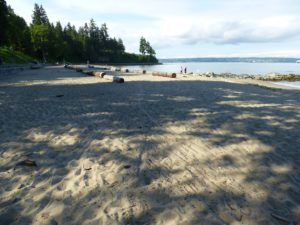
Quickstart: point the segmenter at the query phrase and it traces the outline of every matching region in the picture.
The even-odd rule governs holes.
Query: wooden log
[[[103,78],[106,74],[107,73],[103,72],[102,72],[97,71],[93,72],[93,75],[97,77]]]
[[[87,75],[92,76],[94,76],[94,71],[88,70],[83,70],[82,72]]]
[[[124,83],[124,81],[125,83],[124,78],[116,76],[114,76],[113,81],[113,82],[118,83]]]
[[[176,78],[176,73],[170,73],[172,74],[168,73],[154,72],[151,74],[154,76],[168,77],[171,78]]]
[[[111,80],[116,83],[124,83],[125,82],[124,78],[118,76],[110,75],[104,75],[103,78],[109,80]]]

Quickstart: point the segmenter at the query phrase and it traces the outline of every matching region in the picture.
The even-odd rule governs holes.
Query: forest
[[[70,23],[63,27],[61,22],[51,23],[45,10],[42,5],[35,4],[33,10],[31,23],[28,25],[22,17],[16,14],[12,8],[8,5],[5,0],[0,0],[0,50],[11,51],[18,51],[39,61],[45,63],[81,63],[89,61],[91,63],[157,63],[156,55],[155,51],[144,37],[140,38],[139,46],[140,54],[130,53],[126,52],[124,44],[121,38],[116,38],[109,35],[107,25],[104,23],[99,27],[93,19],[77,29],[75,26]]]

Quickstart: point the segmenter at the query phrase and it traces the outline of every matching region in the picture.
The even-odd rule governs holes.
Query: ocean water
[[[300,81],[295,81],[291,82],[287,81],[281,81],[279,82],[273,82],[273,83],[282,85],[286,86],[295,87],[300,89]]]
[[[126,68],[130,69],[144,69],[148,71],[165,72],[174,72],[179,73],[182,67],[187,68],[187,72],[202,73],[208,72],[221,73],[247,74],[255,75],[259,74],[278,73],[290,74],[291,73],[296,74],[300,74],[300,63],[217,63],[196,62],[192,63],[166,63],[161,65],[145,66],[126,66]]]

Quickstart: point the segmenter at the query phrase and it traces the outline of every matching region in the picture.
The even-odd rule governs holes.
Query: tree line
[[[73,25],[69,23],[64,27],[59,21],[54,24],[50,22],[46,12],[42,5],[35,4],[33,11],[31,24],[28,26],[23,18],[15,14],[14,10],[6,4],[6,0],[0,0],[0,47],[6,46],[14,50],[20,51],[37,59],[43,62],[86,62],[87,60],[92,63],[157,63],[156,54],[148,41],[143,37],[140,40],[140,54],[128,53],[125,51],[125,47],[121,38],[110,37],[108,31],[107,25],[104,23],[99,27],[93,19],[78,29]]]

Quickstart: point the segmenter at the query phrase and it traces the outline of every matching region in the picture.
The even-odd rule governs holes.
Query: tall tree
[[[146,55],[146,54],[151,56],[155,56],[156,52],[155,51],[147,40],[143,37],[141,37],[140,42],[140,47],[139,49],[141,54]]]
[[[0,0],[0,46],[5,45],[7,40],[6,38],[8,23],[8,8],[5,0]]]
[[[32,16],[32,21],[29,28],[23,18],[15,14],[13,10],[7,5],[5,0],[0,0],[0,46],[5,45],[10,46],[16,50],[22,51],[41,60],[53,62],[66,60],[72,62],[82,62],[88,60],[92,62],[148,62],[152,61],[156,63],[155,52],[148,41],[142,37],[140,41],[140,50],[143,55],[131,54],[125,52],[125,47],[122,39],[109,36],[108,28],[105,23],[99,27],[92,18],[88,24],[86,23],[78,29],[69,23],[63,28],[59,21],[55,25],[49,21],[47,14],[42,5],[35,4]]]
[[[32,24],[35,25],[49,25],[49,20],[45,10],[44,9],[42,5],[35,4],[34,7],[32,18]]]
[[[118,41],[118,47],[123,54],[125,51],[125,47],[121,38],[119,38]]]
[[[146,53],[146,48],[147,42],[145,38],[143,37],[141,37],[140,40],[139,50],[142,55],[145,55]]]
[[[44,61],[46,61],[49,55],[49,49],[51,49],[51,41],[53,36],[47,14],[42,5],[35,4],[34,7],[32,18],[31,30],[32,40],[34,48],[34,50],[36,53],[36,57],[43,60]],[[50,52],[50,58],[52,54]]]
[[[152,47],[148,41],[146,41],[145,48],[146,53],[151,56],[154,56],[156,53],[154,49]]]
[[[32,47],[30,31],[28,26],[23,18],[15,14],[12,8],[8,6],[8,26],[6,32],[7,39],[6,43],[10,46],[15,50],[21,51],[26,53],[31,55],[32,51]]]

